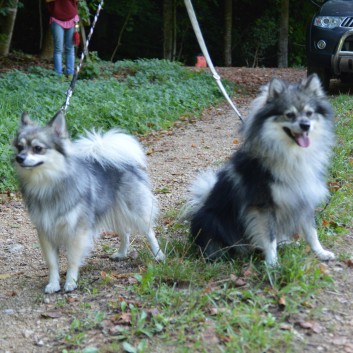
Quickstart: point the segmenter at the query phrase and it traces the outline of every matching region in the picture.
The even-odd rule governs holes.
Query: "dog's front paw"
[[[50,294],[60,291],[60,286],[59,282],[49,282],[45,288],[45,293]]]
[[[325,261],[334,260],[335,258],[335,254],[332,252],[327,250],[323,250],[321,251],[316,253],[316,254],[320,260]]]
[[[110,256],[110,258],[111,260],[116,261],[122,260],[126,258],[127,256],[127,252],[118,251],[114,253]]]
[[[76,289],[77,287],[77,282],[75,281],[66,281],[64,288],[65,292],[70,292]]]

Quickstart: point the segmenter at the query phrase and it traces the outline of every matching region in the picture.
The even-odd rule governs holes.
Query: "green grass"
[[[150,131],[169,127],[182,116],[187,117],[196,117],[208,106],[219,102],[222,97],[213,78],[209,74],[193,72],[184,68],[179,64],[161,60],[143,60],[118,62],[114,64],[97,60],[87,64],[88,68],[84,65],[77,82],[66,115],[70,133],[73,138],[86,129],[97,128],[105,130],[116,127],[134,134],[144,134]],[[47,122],[64,104],[69,83],[56,78],[53,72],[39,67],[32,67],[27,72],[13,71],[0,75],[0,192],[17,190],[11,163],[12,152],[11,147],[11,140],[15,134],[21,113],[26,110],[31,117],[43,123]]]

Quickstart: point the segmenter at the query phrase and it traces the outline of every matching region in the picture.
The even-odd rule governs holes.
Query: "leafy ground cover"
[[[179,119],[172,128],[140,136],[148,151],[155,192],[162,205],[162,213],[156,231],[167,255],[166,263],[155,263],[141,240],[134,239],[129,259],[113,264],[107,257],[117,246],[118,239],[110,234],[104,234],[95,252],[83,267],[78,290],[70,294],[59,293],[49,296],[41,293],[47,274],[35,233],[18,198],[4,200],[0,205],[0,246],[4,249],[0,258],[0,279],[2,286],[0,293],[0,345],[8,352],[123,352],[266,352],[311,353],[319,351],[334,353],[339,352],[353,352],[351,338],[353,313],[350,303],[353,288],[352,277],[352,177],[353,105],[349,93],[330,96],[336,112],[337,143],[329,178],[331,198],[317,210],[317,221],[322,242],[326,247],[335,250],[338,260],[327,264],[319,262],[301,240],[280,249],[281,269],[269,269],[264,266],[261,254],[254,254],[248,258],[210,263],[203,260],[189,241],[187,226],[177,220],[183,197],[180,190],[197,169],[221,163],[239,143],[233,133],[234,123],[227,108],[222,105],[207,109],[198,121],[192,112],[182,114],[187,119]],[[283,75],[281,71],[259,70],[250,71],[234,69],[231,76],[237,84],[237,92],[242,92],[242,103],[245,113],[255,87],[273,75]],[[74,102],[68,113],[72,113],[78,103]]]

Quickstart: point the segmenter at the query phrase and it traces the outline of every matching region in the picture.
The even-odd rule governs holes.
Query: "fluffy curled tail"
[[[105,133],[97,132],[96,131],[88,132],[86,136],[82,137],[75,142],[76,153],[85,158],[96,160],[103,165],[108,164],[114,165],[118,167],[124,167],[124,165],[130,165],[132,164],[138,166],[143,169],[146,169],[146,157],[141,145],[140,144],[137,139],[116,129],[112,129]]]
[[[211,170],[207,170],[198,175],[198,176],[192,183],[189,188],[189,196],[184,207],[182,211],[181,220],[191,220],[192,218],[204,204],[210,193],[216,183],[217,179],[217,175],[215,171]]]

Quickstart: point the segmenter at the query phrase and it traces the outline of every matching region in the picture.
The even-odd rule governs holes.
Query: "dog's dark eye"
[[[43,150],[44,149],[40,146],[34,146],[33,149],[34,153],[37,153],[38,154],[42,152]]]
[[[311,117],[313,113],[312,111],[307,111],[306,114],[307,117]]]
[[[16,147],[19,153],[20,152],[24,150],[24,146],[20,145],[17,145]]]
[[[296,116],[294,112],[289,112],[285,114],[287,119],[295,119],[295,115]]]

